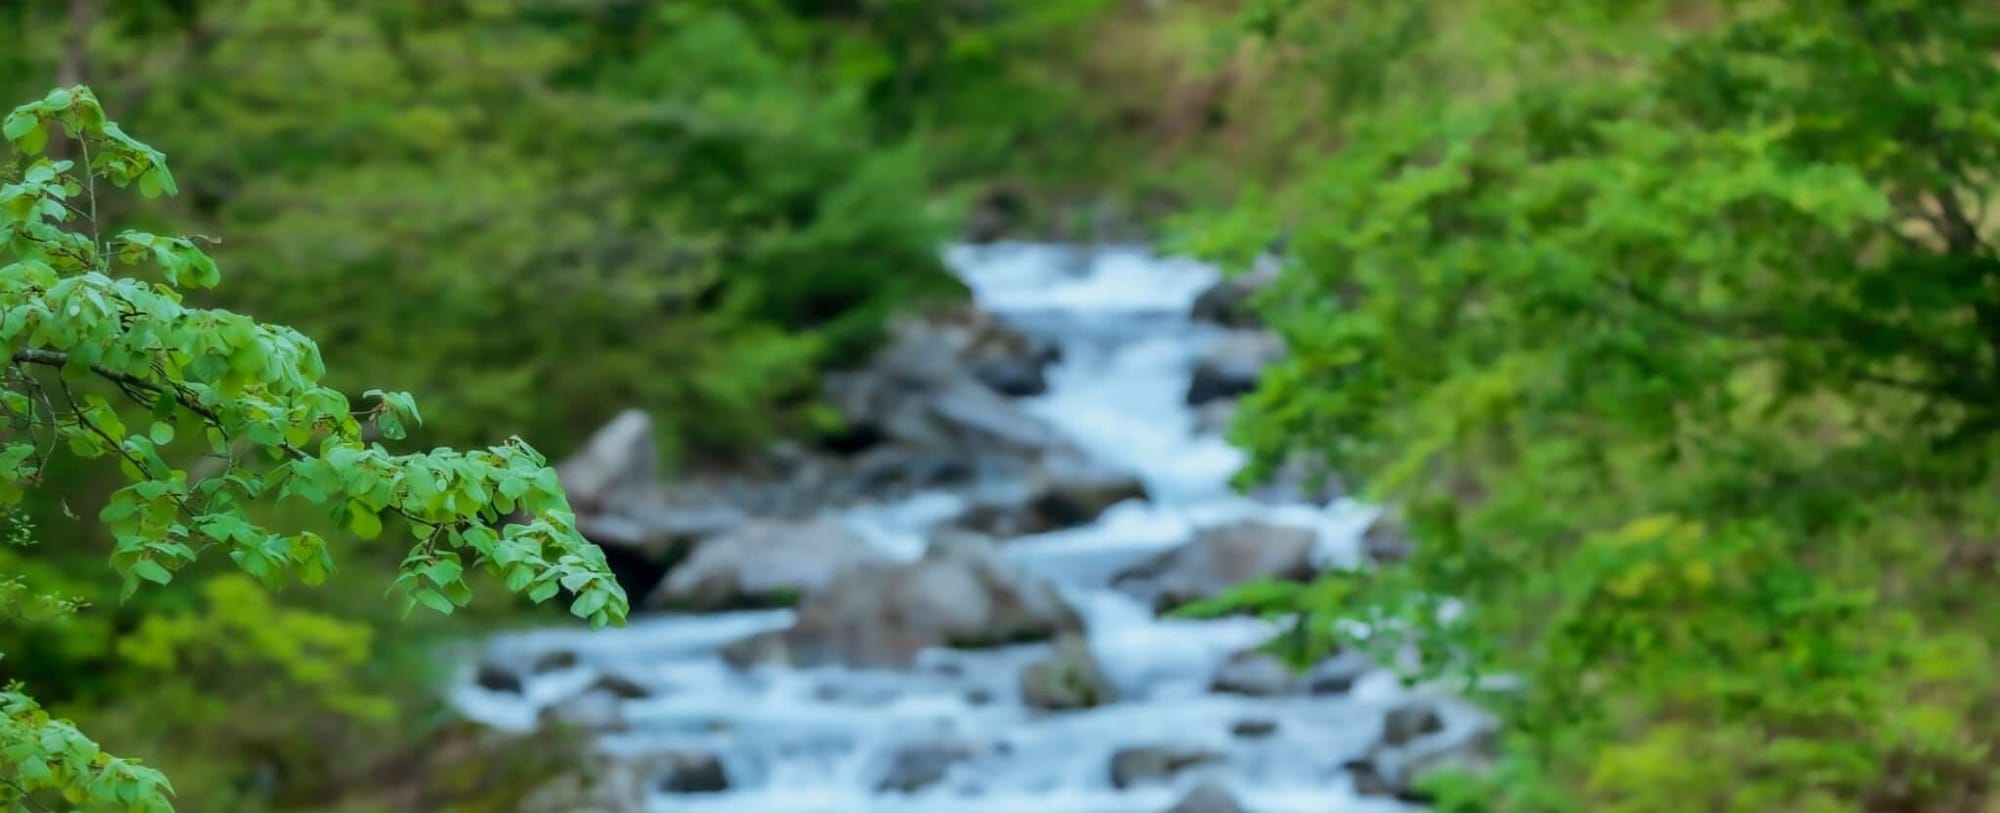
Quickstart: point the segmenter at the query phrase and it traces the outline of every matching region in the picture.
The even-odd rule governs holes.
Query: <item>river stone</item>
[[[1149,497],[1144,485],[1135,475],[1086,460],[1066,458],[1051,460],[1042,492],[1032,501],[1032,509],[1045,530],[1057,530],[1080,526],[1095,520],[1111,507],[1128,500],[1144,500]]]
[[[728,790],[730,785],[726,770],[719,758],[712,754],[696,752],[678,752],[665,755],[658,760],[659,779],[658,786],[662,792],[681,794],[697,794],[720,793]]]
[[[651,696],[655,693],[649,688],[631,678],[617,674],[605,674],[598,677],[591,685],[587,691],[599,691],[622,700],[642,699]]]
[[[525,690],[521,677],[512,671],[491,663],[484,663],[479,666],[474,679],[476,684],[484,689],[495,692],[519,694]]]
[[[1234,694],[1256,697],[1269,697],[1290,693],[1299,682],[1298,675],[1278,657],[1264,652],[1250,650],[1233,655],[1218,671],[1211,683],[1211,690],[1219,693]]]
[[[1220,762],[1226,755],[1210,750],[1178,746],[1135,746],[1120,749],[1112,755],[1109,768],[1111,781],[1115,788],[1126,789],[1140,784],[1166,782],[1182,772],[1195,767]]]
[[[967,536],[938,544],[919,561],[857,568],[841,574],[822,589],[810,593],[796,610],[797,621],[790,629],[753,635],[726,647],[723,656],[737,666],[771,663],[801,666],[836,664],[865,668],[898,668],[910,666],[921,650],[940,647],[977,648],[1044,640],[1082,629],[1082,619],[1052,585],[995,556],[991,548]]]
[[[1218,785],[1210,782],[1204,782],[1193,789],[1165,813],[1248,813],[1236,800],[1230,793]]]
[[[671,573],[650,600],[654,605],[696,612],[709,612],[791,605],[803,594],[826,586],[847,571],[885,561],[885,557],[862,537],[830,520],[800,521],[758,520],[737,531],[703,542],[685,563]]]
[[[1403,704],[1391,709],[1384,719],[1381,741],[1385,746],[1396,747],[1406,745],[1424,736],[1444,731],[1444,722],[1436,708],[1429,703],[1418,701]]]
[[[1058,638],[1051,652],[1043,658],[1026,666],[1019,677],[1022,703],[1031,708],[1054,711],[1084,709],[1112,702],[1115,694],[1085,640],[1081,635],[1065,635]]]
[[[1253,306],[1255,295],[1277,279],[1278,263],[1267,258],[1260,261],[1254,269],[1248,272],[1223,278],[1198,295],[1191,308],[1190,317],[1196,321],[1207,322],[1234,328],[1258,327],[1261,321],[1259,315]]]
[[[953,449],[977,455],[995,454],[1033,457],[1069,445],[1058,431],[1001,394],[1035,388],[1040,368],[1054,358],[1054,350],[1024,337],[977,310],[961,310],[900,321],[892,327],[890,341],[861,368],[827,375],[826,396],[853,429],[882,440],[928,450]]]
[[[648,505],[655,501],[658,482],[658,449],[650,417],[641,410],[625,410],[596,432],[581,451],[557,466],[558,477],[574,511],[579,516],[603,513],[620,513],[631,507]]]
[[[1249,520],[1208,528],[1197,533],[1195,539],[1116,575],[1113,585],[1150,602],[1162,613],[1194,601],[1210,598],[1244,582],[1262,579],[1308,581],[1318,572],[1311,559],[1317,536],[1312,529]]]
[[[1184,401],[1190,406],[1199,406],[1214,401],[1238,397],[1255,389],[1265,367],[1280,360],[1285,352],[1282,343],[1276,336],[1258,331],[1234,331],[1202,355],[1197,362]]]
[[[1194,431],[1200,435],[1225,435],[1240,405],[1236,399],[1216,399],[1203,404],[1195,408]]]
[[[974,750],[969,744],[954,739],[909,744],[899,749],[892,758],[884,777],[877,784],[878,792],[912,793],[936,784],[947,775],[952,766],[974,757]]]
[[[1025,482],[988,488],[975,497],[973,504],[953,522],[955,526],[1002,540],[1072,528],[1093,522],[1112,506],[1130,500],[1145,500],[1149,496],[1142,481],[1135,475],[1066,453],[1048,456]]]
[[[575,668],[579,662],[578,655],[574,652],[566,650],[556,650],[538,655],[531,667],[532,673],[538,675]]]
[[[1265,718],[1250,718],[1236,721],[1231,727],[1231,732],[1233,736],[1244,739],[1261,739],[1274,735],[1278,728],[1277,721]]]
[[[621,699],[610,691],[588,690],[544,708],[538,715],[538,724],[544,729],[559,726],[571,726],[587,730],[605,731],[622,729],[626,723]]]
[[[1357,652],[1342,652],[1315,664],[1306,674],[1304,681],[1307,692],[1317,696],[1344,694],[1352,690],[1355,684],[1373,668],[1374,664],[1365,656]]]
[[[1406,560],[1413,551],[1413,544],[1401,520],[1390,512],[1385,511],[1368,526],[1362,536],[1362,548],[1369,561],[1382,564],[1392,564]]]

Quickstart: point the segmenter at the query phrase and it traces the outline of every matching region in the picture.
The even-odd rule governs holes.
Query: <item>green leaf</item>
[[[441,593],[435,590],[427,588],[417,589],[413,594],[416,601],[426,607],[445,615],[451,615],[455,609],[452,603]]]
[[[554,579],[547,579],[538,583],[529,591],[528,596],[531,601],[538,604],[546,601],[557,594],[561,587]]]
[[[373,511],[356,501],[348,501],[349,528],[361,538],[365,540],[371,540],[377,538],[382,530],[382,524],[379,516]]]
[[[163,422],[156,422],[151,425],[149,435],[155,444],[164,445],[171,443],[175,435],[175,430],[171,424]]]
[[[141,578],[159,584],[167,584],[172,578],[170,572],[156,562],[150,559],[143,559],[133,563],[132,572]]]
[[[610,597],[609,593],[601,589],[590,589],[581,593],[573,603],[570,609],[572,614],[581,617],[588,617],[604,608]]]

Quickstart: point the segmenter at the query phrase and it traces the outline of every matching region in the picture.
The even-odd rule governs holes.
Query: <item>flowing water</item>
[[[1358,796],[1341,765],[1366,753],[1380,738],[1385,712],[1408,692],[1386,673],[1369,673],[1344,695],[1255,698],[1209,692],[1209,680],[1226,658],[1265,639],[1272,629],[1253,619],[1194,621],[1157,619],[1148,607],[1106,586],[1117,570],[1185,541],[1200,527],[1247,518],[1315,528],[1328,563],[1354,562],[1371,510],[1345,501],[1329,507],[1236,495],[1226,483],[1243,458],[1219,436],[1201,433],[1184,397],[1195,361],[1219,332],[1187,318],[1192,300],[1218,278],[1214,268],[1138,249],[1001,244],[951,249],[947,256],[985,309],[1061,346],[1063,358],[1050,372],[1049,391],[1026,404],[1104,463],[1131,471],[1146,481],[1152,500],[1118,505],[1088,526],[1006,542],[1005,555],[1061,585],[1085,617],[1091,644],[1120,700],[1088,711],[1049,713],[1026,708],[1018,699],[1017,673],[1046,648],[928,652],[916,669],[890,673],[835,669],[737,671],[717,657],[718,647],[743,635],[788,624],[789,611],[643,618],[618,631],[530,631],[491,642],[492,653],[519,660],[550,649],[577,653],[579,665],[528,678],[522,694],[491,693],[465,679],[452,694],[463,714],[497,727],[527,729],[540,709],[610,671],[658,691],[623,703],[624,728],[603,737],[610,752],[695,751],[721,756],[730,781],[726,793],[658,795],[653,810],[725,813],[1161,813],[1197,781],[1218,781],[1252,813],[1324,813],[1403,810],[1398,802]],[[940,492],[836,515],[896,557],[919,557],[927,529],[964,507],[961,498]],[[1162,745],[1206,749],[1228,755],[1222,763],[1165,784],[1115,789],[1107,766],[1121,747]],[[902,751],[942,741],[970,744],[976,756],[952,766],[942,781],[911,794],[877,789]],[[1231,733],[1244,721],[1275,721],[1270,735],[1248,738]],[[1462,722],[1446,705],[1448,727]]]

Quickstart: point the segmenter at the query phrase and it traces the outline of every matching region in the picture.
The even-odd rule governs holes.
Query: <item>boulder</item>
[[[520,676],[514,672],[503,667],[489,663],[479,665],[474,677],[476,685],[489,691],[517,694],[524,692],[524,685]]]
[[[1114,576],[1113,585],[1149,601],[1162,612],[1196,601],[1211,598],[1236,585],[1257,579],[1310,580],[1318,571],[1311,559],[1317,536],[1311,529],[1273,524],[1250,520],[1204,529],[1191,541]]]
[[[589,690],[543,708],[538,716],[538,723],[544,729],[559,726],[566,726],[595,731],[620,730],[626,725],[621,699],[611,692],[599,690]]]
[[[1211,750],[1178,746],[1134,746],[1120,749],[1112,755],[1110,766],[1110,776],[1113,786],[1122,789],[1142,784],[1167,782],[1182,772],[1195,767],[1219,762],[1225,759],[1225,755]]]
[[[1365,656],[1357,652],[1344,652],[1322,660],[1311,668],[1304,677],[1303,682],[1308,693],[1320,696],[1344,694],[1350,691],[1359,680],[1374,668],[1374,664]]]
[[[610,570],[627,593],[644,594],[701,539],[736,529],[748,519],[741,510],[711,502],[686,507],[669,504],[658,478],[657,446],[650,419],[642,411],[628,410],[597,431],[580,451],[556,467],[575,514],[577,531],[603,549]]]
[[[1199,435],[1225,435],[1238,409],[1238,401],[1232,398],[1211,400],[1195,408],[1194,432]]]
[[[877,784],[878,792],[912,793],[934,785],[945,778],[952,766],[972,758],[976,753],[969,743],[957,740],[938,740],[908,744],[895,752],[883,777]]]
[[[1381,739],[1383,745],[1391,747],[1404,746],[1422,737],[1444,731],[1445,726],[1442,717],[1432,704],[1421,702],[1409,702],[1391,709],[1385,717]]]
[[[1368,526],[1362,536],[1362,549],[1369,561],[1380,564],[1392,564],[1406,560],[1413,551],[1413,544],[1401,519],[1390,511],[1385,511]]]
[[[792,605],[804,594],[830,584],[845,572],[886,561],[882,554],[857,534],[832,521],[757,520],[731,533],[703,541],[681,566],[672,571],[649,600],[652,605],[697,612],[707,612]]]
[[[575,513],[580,516],[622,513],[630,508],[648,506],[656,501],[658,482],[658,449],[650,417],[640,410],[625,410],[596,432],[581,451],[557,466],[558,477]]]
[[[1072,710],[1094,707],[1114,700],[1114,692],[1084,638],[1079,635],[1066,635],[1057,639],[1052,651],[1045,657],[1024,667],[1020,677],[1020,689],[1023,703],[1030,708],[1053,711]]]
[[[963,309],[926,318],[905,320],[894,326],[888,344],[863,367],[826,376],[826,396],[848,425],[849,433],[921,450],[952,450],[973,456],[1004,455],[1033,457],[1069,445],[1054,428],[1009,400],[1008,395],[1031,394],[1045,388],[1041,370],[1057,356],[1053,347],[1031,340],[977,310]]]
[[[797,609],[797,621],[790,629],[753,635],[726,648],[723,656],[737,666],[771,663],[804,667],[832,663],[857,667],[890,668],[909,666],[921,650],[940,647],[975,648],[1041,640],[1082,629],[1082,619],[1050,583],[1032,578],[992,554],[990,547],[964,537],[936,545],[924,558],[914,562],[858,568],[842,574],[822,589],[810,592]]]
[[[1294,690],[1301,681],[1293,669],[1276,656],[1261,651],[1251,650],[1236,654],[1220,668],[1211,683],[1211,690],[1220,693],[1235,694],[1256,697],[1268,697],[1286,694]]]
[[[654,759],[657,778],[656,786],[663,792],[681,794],[698,794],[719,793],[729,790],[730,784],[725,767],[718,757],[708,753],[687,751],[666,754]]]
[[[1203,354],[1196,364],[1185,401],[1189,406],[1199,406],[1214,401],[1238,397],[1255,389],[1265,367],[1283,358],[1284,350],[1282,343],[1276,336],[1258,331],[1233,331]]]
[[[1247,813],[1228,791],[1213,783],[1202,783],[1191,790],[1166,813]]]
[[[1258,327],[1262,320],[1254,307],[1254,299],[1257,293],[1276,281],[1279,264],[1268,258],[1262,260],[1249,272],[1225,277],[1200,294],[1193,303],[1190,315],[1193,320],[1212,323],[1234,328]]]
[[[1143,483],[1132,474],[1068,454],[1052,455],[1024,482],[1009,488],[992,488],[977,496],[974,503],[953,522],[959,527],[1001,539],[1043,533],[1081,526],[1096,520],[1110,507],[1129,500],[1149,498]]]
[[[1050,461],[1040,493],[1032,502],[1032,509],[1040,523],[1050,530],[1074,527],[1092,522],[1110,507],[1128,500],[1146,500],[1148,495],[1143,483],[1133,474],[1081,459],[1064,456]]]

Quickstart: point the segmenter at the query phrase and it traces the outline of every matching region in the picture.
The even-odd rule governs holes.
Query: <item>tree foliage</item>
[[[624,621],[628,600],[608,572],[601,552],[578,535],[564,494],[542,455],[517,438],[484,450],[395,454],[364,437],[364,425],[394,441],[422,419],[406,394],[371,391],[374,404],[355,412],[344,395],[320,383],[326,372],[317,345],[298,331],[224,310],[190,307],[182,292],[217,286],[221,274],[197,239],[111,229],[100,215],[99,183],[151,197],[178,191],[163,155],[109,121],[91,89],[81,86],[56,90],[9,113],[0,127],[19,157],[0,189],[0,240],[10,261],[0,274],[0,342],[10,353],[0,397],[7,421],[0,439],[0,504],[16,505],[57,455],[114,460],[125,481],[97,514],[116,542],[110,562],[128,597],[147,583],[164,585],[203,556],[226,556],[242,573],[267,587],[323,581],[335,566],[327,540],[313,531],[275,531],[252,520],[248,507],[259,502],[291,501],[321,507],[333,523],[367,540],[383,533],[386,516],[415,537],[391,587],[407,611],[419,604],[447,615],[470,600],[465,571],[482,568],[538,603],[569,592],[571,612],[597,626]],[[17,686],[0,693],[0,797],[19,806],[27,794],[49,791],[81,809],[168,810],[166,780],[147,767],[110,757],[69,723],[51,717]],[[171,628],[153,628],[134,640],[135,658],[158,660],[158,641],[174,639]],[[339,640],[281,623],[288,647]],[[192,475],[181,452],[196,447],[218,463]],[[74,157],[50,156],[52,141]],[[351,641],[332,650],[353,657]]]
[[[1307,608],[1376,619],[1380,644],[1423,643],[1436,670],[1518,673],[1527,692],[1493,699],[1514,732],[1505,768],[1457,810],[1975,810],[1991,791],[1995,704],[1996,445],[2000,400],[2000,261],[1986,208],[2000,164],[2000,17],[1988,3],[1883,0],[1620,4],[1514,1],[1357,4],[1298,1],[1261,4],[1263,32],[1326,63],[1371,66],[1321,90],[1341,103],[1340,149],[1196,236],[1205,251],[1242,258],[1286,226],[1290,263],[1263,302],[1292,352],[1250,400],[1235,435],[1259,454],[1253,477],[1304,449],[1398,507],[1420,543],[1409,565],[1374,575],[1337,574]],[[1471,611],[1446,624],[1437,612],[1442,595],[1465,600]],[[1377,37],[1315,37],[1331,28]]]

